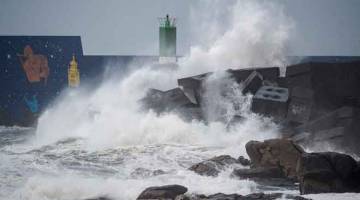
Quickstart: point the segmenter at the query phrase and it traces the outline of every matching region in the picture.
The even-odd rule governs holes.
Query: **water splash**
[[[216,72],[205,81],[205,104],[203,109],[210,123],[205,123],[198,121],[186,122],[174,113],[156,114],[150,111],[144,112],[138,102],[150,87],[164,90],[177,87],[176,80],[182,77],[210,71],[220,71],[230,67],[237,68],[256,66],[280,66],[285,62],[284,57],[291,24],[280,5],[259,1],[238,1],[227,6],[228,16],[227,27],[224,32],[215,32],[211,37],[206,46],[194,46],[186,56],[179,60],[179,70],[156,70],[149,64],[123,75],[111,74],[97,89],[81,88],[74,90],[67,90],[40,116],[35,136],[25,146],[26,151],[21,147],[22,162],[28,163],[33,175],[23,174],[27,181],[14,193],[13,199],[78,199],[107,194],[119,199],[134,199],[146,187],[150,186],[176,183],[188,186],[191,192],[210,194],[215,192],[236,193],[246,194],[257,191],[256,184],[250,181],[239,181],[229,177],[230,169],[216,178],[199,176],[186,169],[192,164],[216,155],[227,154],[234,156],[246,155],[244,145],[250,140],[260,140],[277,137],[279,128],[269,119],[261,117],[249,112],[251,96],[242,96],[241,85],[230,79],[226,73]],[[138,167],[154,170],[163,168],[168,173],[154,177],[135,178],[129,175]],[[242,115],[246,118],[233,126],[227,126],[234,115]],[[224,118],[226,123],[218,122],[218,118]],[[18,151],[13,146],[8,151]],[[102,173],[110,173],[110,178]]]

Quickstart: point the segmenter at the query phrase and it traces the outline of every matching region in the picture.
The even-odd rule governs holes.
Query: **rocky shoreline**
[[[218,155],[210,159],[192,165],[187,169],[202,176],[216,177],[226,169],[232,169],[231,178],[241,180],[250,180],[255,182],[261,187],[277,187],[294,190],[298,190],[300,195],[324,193],[331,193],[360,192],[360,163],[351,156],[346,154],[335,152],[307,152],[302,148],[330,145],[352,155],[358,155],[360,137],[358,135],[360,120],[360,62],[350,62],[346,63],[305,63],[286,67],[285,76],[280,76],[280,70],[276,67],[251,69],[227,70],[228,78],[236,82],[244,95],[252,94],[251,111],[261,115],[270,117],[281,126],[281,138],[262,141],[249,141],[245,147],[249,160],[241,156],[237,159],[227,155]],[[145,109],[150,109],[159,114],[166,112],[175,112],[185,120],[199,120],[207,123],[207,119],[201,108],[205,105],[206,81],[213,73],[211,72],[195,76],[178,79],[179,87],[166,91],[150,89],[145,97],[141,101]],[[244,196],[240,194],[226,194],[220,193],[209,195],[187,193],[188,187],[179,185],[168,185],[146,188],[136,199],[216,200],[269,200],[281,198],[303,200],[307,199],[301,196],[276,193],[255,193]],[[245,117],[240,115],[235,115],[227,123],[233,123]],[[228,88],[222,88],[224,94]],[[234,102],[235,111],[238,105]],[[225,121],[220,117],[218,121]]]
[[[345,154],[333,152],[324,152],[310,153],[306,152],[298,145],[291,140],[287,139],[272,139],[263,141],[249,141],[246,145],[246,150],[250,160],[241,156],[237,159],[227,155],[220,155],[193,165],[188,170],[203,176],[217,176],[221,171],[231,167],[233,171],[230,176],[235,179],[243,180],[243,179],[255,181],[260,187],[273,186],[292,189],[298,188],[300,195],[308,194],[329,193],[360,192],[360,163],[356,161],[350,156]],[[279,198],[302,200],[308,200],[302,196],[277,193],[255,193],[247,195],[218,193],[209,195],[187,193],[188,188],[181,185],[165,185],[163,186],[156,186],[147,188],[138,196],[138,200],[162,199],[183,200],[266,200],[281,199]],[[111,200],[111,198],[105,197],[98,197],[90,200]]]

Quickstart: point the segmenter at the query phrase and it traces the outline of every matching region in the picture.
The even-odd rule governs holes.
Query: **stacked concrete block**
[[[255,71],[259,73],[263,78],[263,80],[276,81],[279,76],[280,72],[278,67],[272,67],[268,68],[251,68],[232,70],[227,70],[238,83],[245,81],[249,76],[251,73]]]
[[[162,91],[154,89],[150,89],[147,93],[146,97],[142,99],[143,103],[147,109],[152,109],[157,112],[171,111],[179,107],[182,107],[193,103],[188,99],[180,88],[177,88],[166,91]]]
[[[253,71],[245,80],[243,83],[243,88],[242,93],[245,94],[249,93],[254,94],[257,92],[262,85],[263,83],[263,76],[259,73],[255,71]]]
[[[359,112],[359,108],[349,107],[343,107],[324,115],[321,117],[304,124],[296,128],[297,133],[298,132],[311,132],[313,133],[317,131],[330,129],[335,127],[342,126],[350,126],[353,122],[353,120],[357,118]]]
[[[308,122],[296,128],[297,135],[293,138],[303,138],[302,142],[314,145],[330,144],[352,152],[360,150],[359,144],[360,140],[358,130],[360,130],[360,109],[353,107],[342,107],[323,116],[317,119]]]
[[[313,103],[313,98],[314,92],[310,89],[299,87],[294,87],[291,92],[291,94],[287,117],[288,120],[294,122],[302,124],[302,123],[306,123],[310,119]]]
[[[339,144],[340,144],[343,139],[344,135],[345,135],[346,129],[345,127],[335,127],[335,128],[324,130],[318,131],[314,133],[314,136],[312,140],[315,142],[322,142],[332,140],[330,141],[335,142]]]
[[[273,117],[276,119],[285,119],[287,113],[288,107],[288,105],[289,93],[287,88],[276,87],[270,86],[262,86],[256,93],[254,97],[253,98],[251,109],[253,112]]]
[[[287,87],[291,90],[295,87],[312,88],[311,79],[311,66],[308,64],[302,64],[298,65],[288,66],[286,69],[286,83]]]
[[[166,109],[165,108],[162,104],[163,98],[163,91],[155,89],[149,89],[146,94],[144,98],[140,100],[144,109],[151,109],[158,113],[161,112],[162,112]]]
[[[204,73],[206,74],[202,74],[195,76],[183,78],[177,80],[178,82],[179,87],[181,87],[184,93],[192,103],[200,105],[201,103],[201,98],[203,94],[203,90],[202,85],[203,85],[203,81],[205,81],[207,77],[211,75],[213,73]]]
[[[187,121],[197,120],[198,121],[203,121],[204,119],[203,113],[201,107],[198,106],[193,104],[187,104],[187,105],[180,107],[178,107],[175,111],[181,118]]]

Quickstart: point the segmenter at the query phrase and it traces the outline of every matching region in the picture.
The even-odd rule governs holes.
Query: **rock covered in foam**
[[[145,169],[147,168],[138,167],[140,168],[136,168],[131,174],[131,177],[136,178],[145,178],[161,175],[166,174],[166,172],[160,169],[155,170]]]
[[[183,194],[187,192],[188,189],[186,187],[179,185],[164,185],[166,186],[152,187],[146,188],[139,196],[137,199],[138,200],[160,199],[168,199],[172,200],[176,198],[178,196]]]
[[[225,169],[228,166],[234,164],[240,164],[239,161],[232,157],[228,155],[220,155],[222,156],[217,156],[210,159],[196,164],[190,167],[189,170],[193,171],[198,174],[202,175],[211,176],[217,176],[220,172],[220,171]]]

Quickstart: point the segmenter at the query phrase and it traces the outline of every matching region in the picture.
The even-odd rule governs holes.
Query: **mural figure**
[[[44,79],[45,84],[46,84],[48,76],[49,76],[49,69],[48,62],[47,58],[43,55],[39,54],[34,54],[33,50],[32,50],[31,46],[27,45],[24,49],[24,55],[18,55],[23,68],[26,74],[27,78],[30,83],[39,82]]]
[[[30,98],[32,99],[28,99],[25,95],[24,98],[25,102],[27,106],[30,110],[32,113],[36,113],[39,112],[39,105],[37,100],[36,95],[34,95]]]

